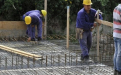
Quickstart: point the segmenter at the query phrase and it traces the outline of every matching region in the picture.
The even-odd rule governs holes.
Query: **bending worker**
[[[96,27],[97,25],[98,24],[94,23],[95,19],[96,15],[95,17],[96,13],[96,10],[91,8],[92,3],[91,0],[83,0],[83,2],[84,8],[83,8],[78,12],[77,17],[76,25],[77,31],[77,39],[79,39],[80,46],[81,48],[81,53],[82,51],[81,56],[81,60],[89,60],[89,52],[91,47],[92,39],[91,29],[92,27]],[[100,15],[101,20],[102,18],[102,16]]]
[[[26,34],[27,34],[29,38],[28,37],[28,41],[35,41],[35,26],[37,26],[38,35],[38,39],[37,37],[38,41],[42,40],[42,17],[44,16],[45,17],[47,13],[45,10],[41,10],[41,12],[38,10],[33,10],[26,12],[23,16],[23,18],[27,26],[27,29]]]

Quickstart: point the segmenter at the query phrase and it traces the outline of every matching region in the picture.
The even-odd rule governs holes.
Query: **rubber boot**
[[[114,70],[114,75],[117,75],[118,71],[116,70]]]
[[[121,75],[121,72],[117,72],[117,75]]]
[[[43,39],[40,37],[37,38],[39,42],[40,41]]]

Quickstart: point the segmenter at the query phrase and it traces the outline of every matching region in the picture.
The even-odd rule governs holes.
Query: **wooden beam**
[[[68,50],[69,46],[69,18],[70,12],[70,8],[71,7],[67,6],[67,37],[66,35],[67,39],[66,45],[67,43],[66,47]]]
[[[33,59],[37,60],[42,58],[42,56],[37,55],[33,54],[20,50],[12,48],[2,45],[0,45],[0,49],[13,53],[18,54],[22,56],[28,57]]]
[[[113,27],[113,23],[111,22],[106,21],[98,19],[95,19],[96,22],[107,26]]]
[[[27,28],[26,23],[25,25],[24,21],[0,21],[0,31],[1,29],[4,30],[26,30]]]

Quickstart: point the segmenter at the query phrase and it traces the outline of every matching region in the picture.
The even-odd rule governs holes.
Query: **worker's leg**
[[[26,34],[29,36],[27,37],[32,37],[32,29],[31,25],[27,25],[27,29]]]
[[[82,53],[81,56],[83,59],[84,57],[89,55],[88,52],[87,43],[87,39],[88,33],[87,32],[83,32],[83,34],[82,39],[79,40]]]
[[[35,25],[30,26],[32,27],[32,37],[30,38],[35,39]]]
[[[88,53],[89,53],[92,43],[92,33],[90,31],[88,32],[87,43]]]
[[[26,33],[28,36],[28,30],[27,28]]]
[[[117,54],[118,50],[117,39],[118,38],[114,38],[114,41],[115,49],[113,61],[114,65],[114,70],[117,70],[116,65],[116,60],[117,56],[118,52]]]
[[[42,23],[41,19],[38,25],[37,24],[38,36],[38,40],[41,40],[42,38]]]
[[[121,39],[117,38],[114,40],[118,43],[117,44],[116,48],[117,47],[115,54],[116,55],[117,55],[115,58],[115,65],[118,72],[121,72]]]

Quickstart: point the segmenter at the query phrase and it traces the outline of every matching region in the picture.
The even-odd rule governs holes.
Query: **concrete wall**
[[[0,37],[16,37],[25,36],[26,34],[26,26],[24,22],[22,21],[0,21]]]

